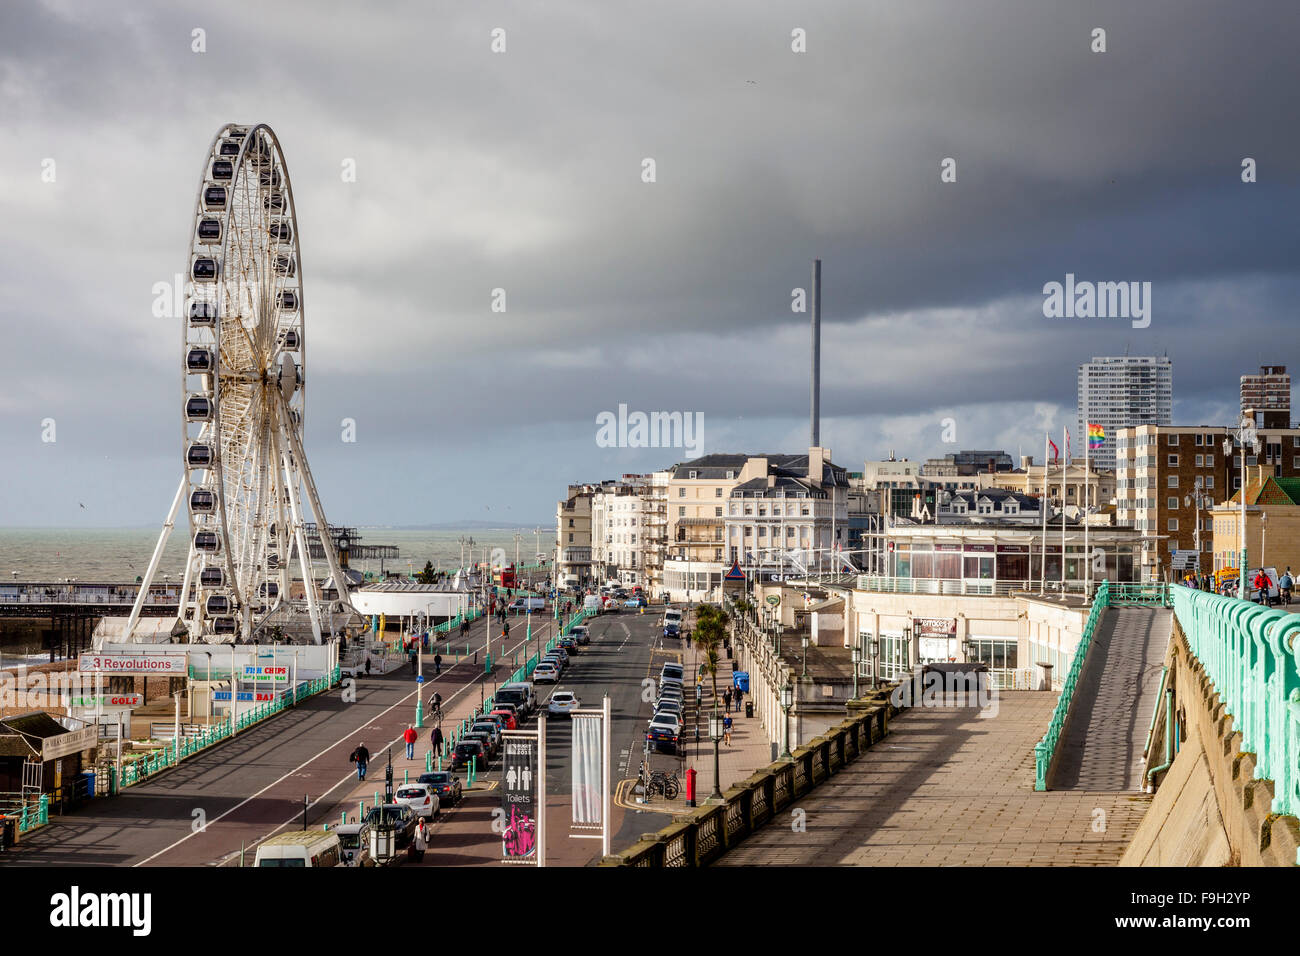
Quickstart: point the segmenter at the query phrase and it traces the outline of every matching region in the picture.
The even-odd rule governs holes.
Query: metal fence
[[[293,706],[298,702],[328,689],[340,680],[341,670],[336,666],[330,674],[309,682],[300,684],[278,696],[276,700],[259,705],[236,716],[233,729],[230,717],[217,724],[209,725],[196,735],[187,736],[136,760],[123,767],[120,779],[116,777],[116,768],[110,768],[110,792],[138,783],[235,734]]]
[[[1162,584],[1116,584],[1103,580],[1098,588],[1080,639],[1070,663],[1069,670],[1062,683],[1062,689],[1045,735],[1035,747],[1036,791],[1047,791],[1047,779],[1060,737],[1069,713],[1078,681],[1094,636],[1106,608],[1112,606],[1167,606],[1169,602],[1169,587]]]
[[[1300,639],[1300,615],[1182,586],[1169,588],[1176,618],[1192,652],[1202,664],[1242,740],[1241,750],[1256,755],[1255,778],[1275,781],[1270,813],[1300,816]]]

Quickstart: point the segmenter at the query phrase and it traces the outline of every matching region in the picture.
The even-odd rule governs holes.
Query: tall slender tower
[[[812,288],[811,362],[811,403],[810,416],[811,435],[810,446],[820,447],[820,330],[821,308],[821,259],[815,259],[813,265]]]

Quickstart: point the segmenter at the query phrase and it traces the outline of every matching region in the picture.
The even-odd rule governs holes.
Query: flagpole
[[[1061,581],[1062,599],[1066,591],[1066,513],[1064,508],[1066,501],[1066,484],[1069,458],[1068,457],[1068,429],[1063,428],[1063,445],[1066,449],[1066,455],[1061,458],[1062,468],[1062,517],[1061,540]]]
[[[1045,432],[1044,459],[1044,477],[1043,492],[1040,510],[1042,511],[1042,529],[1040,583],[1040,597],[1045,593],[1047,533],[1048,476],[1048,453],[1049,437]]]
[[[1085,420],[1085,471],[1084,480],[1085,502],[1083,515],[1084,521],[1084,559],[1086,566],[1084,579],[1085,583],[1085,599],[1091,599],[1091,576],[1092,562],[1089,543],[1090,483],[1090,453],[1091,435],[1090,426]]]

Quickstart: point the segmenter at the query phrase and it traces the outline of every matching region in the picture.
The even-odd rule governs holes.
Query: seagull
[[[80,508],[84,511],[85,507],[84,503],[80,503],[79,501]]]

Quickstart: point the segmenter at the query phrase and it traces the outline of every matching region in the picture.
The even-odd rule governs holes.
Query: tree
[[[437,576],[430,560],[426,562],[424,569],[416,575],[420,583],[427,584],[435,584]]]
[[[726,626],[729,619],[725,612],[713,605],[704,604],[696,610],[696,621],[693,633],[693,638],[699,646],[703,661],[703,671],[711,676],[715,710],[718,698],[717,685],[717,671],[720,660],[720,648],[726,636]]]

